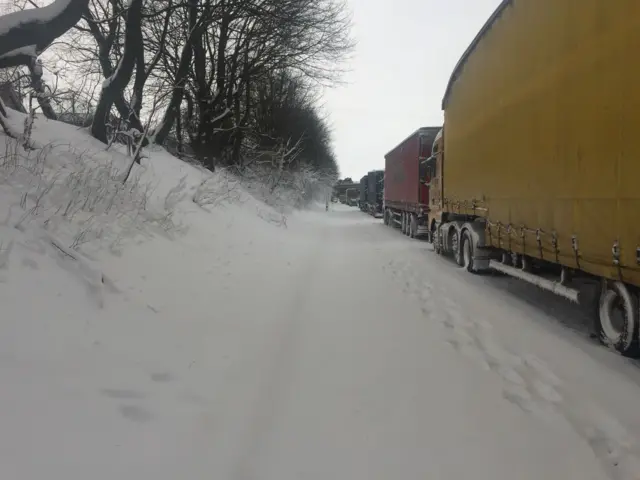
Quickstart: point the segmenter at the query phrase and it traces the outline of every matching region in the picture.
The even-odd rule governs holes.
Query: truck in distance
[[[360,210],[364,212],[367,211],[367,202],[368,186],[368,182],[367,175],[364,175],[361,179],[359,185],[359,194],[360,192],[359,201],[359,206]]]
[[[375,170],[369,172],[360,180],[360,209],[375,217],[382,215],[383,203],[384,177],[384,170]]]

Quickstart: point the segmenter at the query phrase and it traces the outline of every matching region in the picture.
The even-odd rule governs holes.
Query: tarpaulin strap
[[[536,231],[536,237],[539,253],[540,260],[541,259],[543,259],[543,251],[541,237],[541,229],[538,228]]]
[[[554,251],[556,263],[559,263],[559,255],[558,242],[557,233],[555,230],[552,234],[552,244]]]
[[[577,267],[580,269],[579,249],[577,237],[576,235],[573,235],[571,241]]]

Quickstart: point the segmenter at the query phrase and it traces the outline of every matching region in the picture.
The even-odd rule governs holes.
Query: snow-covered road
[[[638,426],[637,403],[640,398],[635,367],[628,368],[631,379],[615,368],[626,366],[614,356],[603,363],[589,356],[591,346],[586,339],[558,333],[562,328],[538,309],[519,304],[539,292],[523,291],[524,297],[509,298],[498,280],[469,277],[446,260],[436,257],[426,244],[410,240],[355,210],[337,212],[312,214],[305,219],[310,244],[298,263],[293,294],[282,306],[282,329],[273,337],[256,405],[250,416],[241,455],[230,478],[487,478],[614,478],[640,478],[636,439],[620,423]],[[563,303],[558,305],[566,315],[570,309]]]
[[[247,228],[248,215],[229,214],[225,222],[196,222],[186,237],[173,241],[158,239],[126,249],[121,257],[105,257],[101,263],[113,285],[100,310],[71,270],[54,270],[61,258],[39,246],[18,242],[12,255],[32,260],[12,263],[0,301],[5,306],[29,285],[34,295],[56,283],[47,300],[56,304],[44,318],[34,305],[1,323],[0,464],[7,478],[52,480],[84,478],[278,480],[467,479],[596,479],[635,480],[640,478],[640,369],[558,321],[575,323],[579,313],[561,301],[504,278],[469,275],[432,253],[427,243],[411,240],[358,210],[336,207],[331,211],[302,212],[290,219],[288,229]],[[219,232],[242,231],[231,242]],[[38,283],[24,272],[40,271]]]

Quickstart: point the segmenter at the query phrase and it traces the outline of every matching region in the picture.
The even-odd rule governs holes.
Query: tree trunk
[[[141,123],[140,118],[140,114],[142,106],[142,102],[144,93],[144,87],[147,77],[145,69],[144,52],[144,46],[142,45],[139,53],[136,58],[135,70],[136,70],[135,78],[133,88],[133,93],[129,110],[129,114],[127,118],[128,125],[132,126],[137,123]],[[138,130],[142,133],[142,130],[138,129]]]
[[[37,100],[45,117],[52,120],[57,120],[57,116],[52,106],[50,96],[46,91],[45,85],[41,75],[43,75],[42,66],[38,59],[33,58],[29,64],[29,68],[31,79],[31,84],[37,95]]]
[[[184,151],[182,135],[183,135],[182,128],[182,111],[180,111],[176,118],[176,133],[177,147],[178,157],[181,158]]]
[[[115,100],[122,95],[131,78],[136,62],[137,57],[142,54],[143,42],[141,28],[143,0],[131,0],[126,19],[125,28],[124,52],[113,75],[105,80],[95,113],[91,131],[93,136],[104,143],[108,143],[107,136],[106,123]]]
[[[84,17],[95,40],[98,45],[98,50],[97,55],[104,79],[110,78],[113,75],[114,71],[109,55],[114,41],[116,37],[117,25],[118,20],[115,16],[110,20],[109,24],[110,32],[105,38],[101,32],[97,25],[96,21],[89,10],[84,13]],[[121,118],[128,119],[130,127],[142,132],[144,129],[138,115],[131,115],[131,110],[136,108],[134,106],[130,106],[125,99],[123,92],[115,95],[114,102],[113,102]]]
[[[193,42],[192,37],[197,21],[197,14],[198,0],[189,0],[189,21],[188,28],[189,34],[183,47],[181,54],[171,97],[163,119],[154,137],[154,142],[161,145],[164,143],[173,126],[176,119],[181,113],[181,106],[184,94],[184,89],[190,72],[191,62],[193,54]]]

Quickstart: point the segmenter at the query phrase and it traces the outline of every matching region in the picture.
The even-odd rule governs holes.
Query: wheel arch
[[[460,233],[461,238],[465,231],[469,232],[474,243],[474,247],[483,248],[487,247],[486,243],[485,226],[484,222],[476,221],[467,222],[462,225]]]

